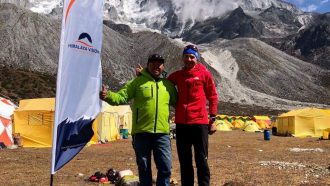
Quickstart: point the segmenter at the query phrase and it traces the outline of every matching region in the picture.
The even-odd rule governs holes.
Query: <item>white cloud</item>
[[[312,12],[317,10],[318,8],[318,6],[313,4],[312,4],[310,5],[309,5],[305,8],[302,9],[307,12]]]
[[[328,0],[322,0],[320,3],[321,5],[326,3],[330,1]]]
[[[186,20],[190,19],[193,20],[203,20],[209,17],[219,16],[225,14],[228,10],[232,10],[238,7],[238,5],[235,1],[229,0],[215,0],[211,1],[199,0],[192,1],[184,0],[172,0],[173,3],[176,9],[181,11],[183,15],[180,15],[182,20]]]

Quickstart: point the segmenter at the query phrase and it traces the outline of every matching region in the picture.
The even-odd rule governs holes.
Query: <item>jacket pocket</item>
[[[136,93],[142,98],[147,99],[151,98],[153,95],[153,89],[152,85],[143,85],[145,86],[140,86],[137,91]]]

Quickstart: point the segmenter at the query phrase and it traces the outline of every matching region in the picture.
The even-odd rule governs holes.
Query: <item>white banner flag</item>
[[[78,154],[86,144],[93,137],[92,123],[99,112],[101,105],[99,97],[99,93],[101,84],[101,67],[100,58],[102,42],[103,14],[103,0],[64,0],[60,52],[57,77],[56,104],[55,111],[55,121],[53,131],[52,162],[51,169],[51,174],[53,174]]]

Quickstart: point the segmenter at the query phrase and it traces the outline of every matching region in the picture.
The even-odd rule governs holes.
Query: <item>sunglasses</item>
[[[184,47],[184,50],[192,49],[193,50],[196,52],[198,52],[198,48],[194,45],[188,45]]]

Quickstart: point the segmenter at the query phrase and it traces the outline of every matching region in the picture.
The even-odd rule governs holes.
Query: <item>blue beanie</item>
[[[199,61],[200,58],[199,53],[191,48],[186,48],[188,49],[183,50],[183,55],[186,54],[193,54],[195,56],[198,61]]]

